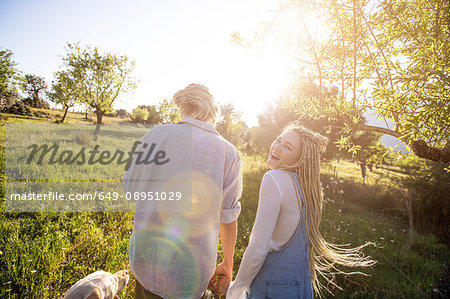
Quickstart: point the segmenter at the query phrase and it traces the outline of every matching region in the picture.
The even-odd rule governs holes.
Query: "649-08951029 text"
[[[56,192],[38,193],[33,192],[31,193],[21,193],[23,194],[16,193],[10,194],[10,200],[15,201],[37,200],[40,201],[58,201],[71,200],[69,201],[77,200],[79,201],[84,200],[88,201],[93,200],[112,200],[125,199],[129,201],[147,200],[152,201],[178,201],[182,199],[182,193],[180,192],[126,192],[122,194],[118,192],[102,192],[94,191],[96,192],[84,193],[72,193],[67,195],[63,193]]]

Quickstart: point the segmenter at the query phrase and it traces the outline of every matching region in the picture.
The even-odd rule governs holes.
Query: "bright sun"
[[[271,49],[265,49],[261,51],[251,53],[240,70],[240,76],[244,78],[245,83],[238,88],[237,92],[244,94],[246,99],[244,103],[239,103],[239,107],[245,112],[253,113],[255,120],[257,114],[262,113],[267,106],[274,103],[282,94],[288,86],[291,80],[291,72],[290,67],[292,63],[289,59]]]
[[[233,61],[232,66],[226,65],[217,76],[218,82],[227,82],[233,86],[222,89],[225,101],[231,101],[237,109],[243,112],[243,119],[250,125],[257,125],[257,115],[262,113],[289,91],[288,89],[295,80],[295,74],[299,72],[299,61],[312,60],[311,55],[307,54],[308,49],[298,49],[298,40],[313,39],[319,43],[328,39],[322,18],[311,10],[303,11],[297,7],[296,9],[287,10],[277,16],[274,22],[275,29],[264,32],[264,38],[255,40],[257,42],[246,49],[233,50],[227,53],[228,57]],[[252,37],[251,32],[241,32],[243,37]],[[236,102],[232,100],[240,98]]]

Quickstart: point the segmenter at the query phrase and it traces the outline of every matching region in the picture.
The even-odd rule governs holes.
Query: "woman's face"
[[[276,139],[272,144],[270,149],[269,156],[267,161],[267,165],[272,169],[277,169],[284,165],[292,165],[296,163],[299,158],[299,138],[298,134],[293,131],[287,131],[282,134],[276,138]]]

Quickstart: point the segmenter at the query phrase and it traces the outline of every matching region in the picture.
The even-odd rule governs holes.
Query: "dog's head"
[[[116,280],[118,288],[116,292],[116,293],[122,290],[127,284],[129,280],[129,275],[127,270],[122,270],[113,274]]]
[[[64,298],[67,299],[81,299],[79,298],[88,299],[111,299],[115,298],[117,293],[125,287],[129,280],[129,276],[127,270],[123,270],[116,273],[112,274],[108,272],[101,271],[97,271],[90,274],[77,282],[70,288],[68,292]]]

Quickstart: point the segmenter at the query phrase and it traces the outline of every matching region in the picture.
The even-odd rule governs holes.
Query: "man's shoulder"
[[[226,153],[231,157],[234,159],[242,160],[241,159],[239,152],[235,146],[230,142],[219,135],[224,148]]]
[[[233,144],[224,138],[220,134],[211,132],[203,131],[202,133],[200,142],[204,144],[214,144],[213,148],[219,149],[219,148],[223,150],[226,154],[228,156],[236,156],[240,158],[239,152]]]
[[[161,124],[159,125],[155,125],[157,126],[151,128],[144,137],[148,138],[151,137],[157,137],[161,136],[165,137],[178,136],[182,136],[187,137],[191,135],[187,134],[190,132],[188,127],[180,125],[174,124]]]

